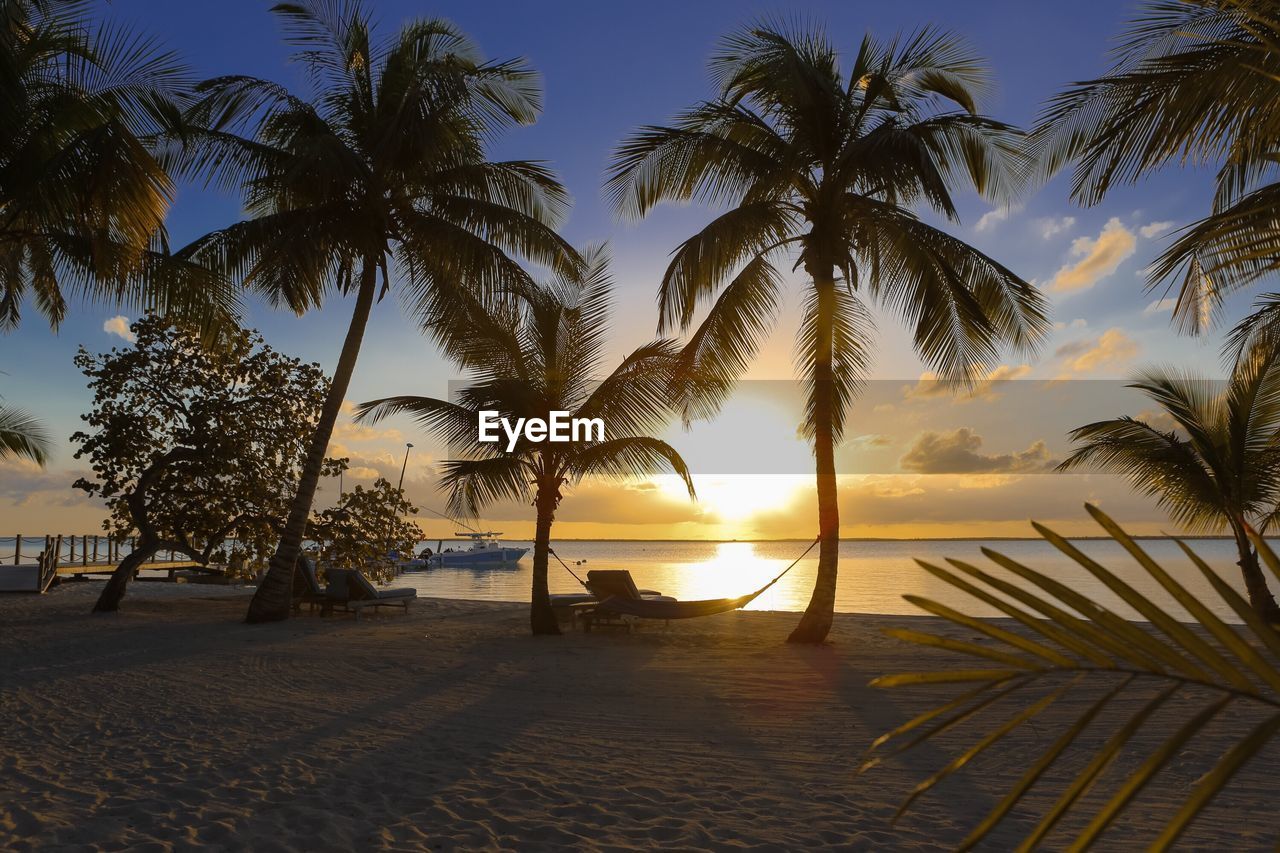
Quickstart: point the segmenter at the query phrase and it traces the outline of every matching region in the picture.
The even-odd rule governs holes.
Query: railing
[[[42,594],[47,591],[57,577],[58,561],[58,554],[61,549],[62,536],[51,537],[46,535],[45,540],[46,545],[39,557],[39,569],[37,579],[37,592]]]
[[[10,537],[0,537],[0,565],[19,565],[36,563],[51,543],[56,549],[57,563],[64,566],[115,565],[136,546],[136,537],[119,540],[103,535],[42,535],[36,536],[17,534]],[[147,563],[188,562],[189,558],[170,551],[159,551]]]

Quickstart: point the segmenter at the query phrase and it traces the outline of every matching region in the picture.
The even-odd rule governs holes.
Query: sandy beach
[[[929,795],[894,827],[889,817],[912,786],[953,754],[942,741],[858,776],[859,759],[870,740],[954,688],[883,691],[865,685],[881,672],[957,664],[881,636],[882,627],[921,619],[840,615],[829,646],[797,649],[781,642],[796,616],[782,613],[735,613],[632,633],[595,631],[556,638],[529,638],[522,605],[424,599],[414,611],[363,619],[302,617],[283,625],[240,625],[247,593],[233,588],[137,583],[117,616],[93,617],[86,612],[100,584],[79,582],[45,595],[0,597],[0,849],[165,849],[196,844],[257,850],[633,848],[763,848],[944,849],[960,840],[1052,735],[1052,722],[1080,712],[1086,693],[1066,699],[1046,720]],[[1270,850],[1275,844],[1271,753],[1256,759],[1183,839],[1188,846]],[[1195,750],[1176,758],[1169,776],[1148,790],[1107,838],[1128,846],[1147,839],[1172,802],[1206,767]],[[1031,823],[1020,810],[989,848],[1008,848]],[[1168,722],[1193,706],[1186,698],[1171,703]],[[1028,809],[1044,809],[1049,794],[1029,799]]]

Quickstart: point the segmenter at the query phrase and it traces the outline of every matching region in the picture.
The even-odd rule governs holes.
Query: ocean
[[[1002,614],[929,574],[915,563],[917,559],[945,566],[947,558],[959,559],[1007,579],[1013,577],[982,554],[982,547],[991,548],[1071,587],[1129,618],[1139,617],[1088,572],[1043,540],[946,540],[868,541],[842,541],[835,610],[848,613],[913,614],[922,612],[902,597],[907,594],[926,597],[978,617]],[[589,569],[628,569],[638,585],[686,600],[731,597],[754,591],[776,576],[808,546],[806,542],[572,541],[555,544],[556,551],[580,577]],[[533,562],[530,553],[515,565],[469,569],[448,567],[404,574],[395,585],[413,587],[426,596],[487,600],[528,601]],[[1086,554],[1178,616],[1187,616],[1118,544],[1108,540],[1080,540],[1075,543]],[[1173,540],[1153,539],[1139,543],[1165,570],[1228,621],[1239,622]],[[776,584],[748,606],[751,610],[803,611],[814,585],[816,548]],[[1243,590],[1233,541],[1221,539],[1191,540],[1191,548],[1237,590]],[[582,591],[574,577],[552,557],[548,582],[552,593]],[[531,543],[505,540],[505,544],[531,548]]]
[[[916,559],[944,566],[947,558],[959,559],[1014,581],[1014,577],[981,554],[986,546],[1065,584],[1129,618],[1139,617],[1094,577],[1044,540],[936,540],[885,541],[849,540],[842,542],[836,608],[838,612],[905,615],[921,612],[902,596],[923,596],[975,616],[1000,616],[998,611],[939,580],[917,565]],[[776,576],[809,545],[803,541],[749,542],[639,541],[594,540],[557,542],[555,549],[581,578],[589,569],[627,569],[640,587],[687,600],[733,597],[754,591]],[[528,601],[531,589],[532,551],[516,564],[478,568],[448,567],[404,573],[393,585],[414,587],[422,596],[503,601]],[[1181,618],[1186,615],[1119,545],[1109,540],[1075,540],[1082,551]],[[1239,621],[1171,539],[1141,540],[1141,546],[1173,576],[1227,621]],[[776,584],[749,605],[750,610],[802,611],[809,600],[816,571],[816,548]],[[1233,541],[1222,539],[1190,540],[1191,548],[1237,590],[1243,590]],[[548,581],[552,592],[581,592],[577,579],[552,558]],[[12,537],[0,537],[0,562],[11,563],[14,543]],[[23,555],[33,561],[42,540],[24,540]],[[530,541],[504,540],[506,545],[532,549]],[[463,547],[465,543],[445,541],[444,547]],[[418,546],[437,548],[436,539]],[[1273,589],[1280,593],[1280,584],[1271,579]]]

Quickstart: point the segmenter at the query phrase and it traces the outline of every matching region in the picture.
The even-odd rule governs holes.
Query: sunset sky
[[[1221,377],[1220,334],[1190,340],[1172,332],[1166,294],[1143,292],[1143,271],[1177,228],[1205,214],[1212,194],[1209,173],[1174,168],[1132,187],[1121,187],[1095,209],[1074,207],[1062,176],[1010,209],[994,209],[970,193],[958,197],[962,221],[945,227],[1043,287],[1052,302],[1055,332],[1037,356],[1012,355],[985,386],[961,397],[935,386],[894,318],[882,317],[872,383],[856,408],[841,455],[843,533],[849,536],[898,537],[1027,535],[1031,516],[1071,531],[1085,531],[1081,501],[1097,500],[1137,533],[1156,533],[1169,525],[1152,505],[1109,477],[1052,474],[1047,469],[1067,452],[1066,430],[1092,419],[1148,410],[1120,381],[1144,365],[1169,364]],[[998,87],[984,111],[1023,126],[1063,84],[1102,73],[1108,50],[1132,10],[1127,3],[917,2],[888,4],[711,2],[545,3],[377,2],[385,33],[410,16],[439,15],[457,22],[493,57],[525,56],[544,76],[546,110],[538,124],[505,135],[494,155],[546,160],[558,171],[576,201],[563,233],[575,244],[609,241],[617,286],[614,351],[620,355],[655,335],[657,284],[671,249],[714,214],[706,208],[662,206],[641,224],[618,223],[602,196],[601,181],[613,146],[639,124],[661,122],[712,92],[704,65],[718,37],[755,18],[780,15],[823,23],[832,39],[849,55],[867,30],[883,37],[931,23],[964,34],[992,64]],[[801,412],[793,377],[794,298],[745,384],[717,421],[666,434],[697,473],[701,500],[693,504],[666,478],[630,483],[585,483],[568,494],[556,521],[559,537],[650,538],[809,538],[815,526],[811,455],[796,431]],[[94,531],[102,508],[69,488],[82,471],[67,440],[91,400],[71,360],[79,343],[95,351],[123,344],[130,319],[109,306],[78,304],[56,335],[30,305],[19,331],[0,337],[0,396],[40,416],[59,440],[45,471],[23,461],[0,462],[0,535]],[[266,2],[172,3],[114,0],[106,14],[140,25],[182,54],[202,77],[241,72],[303,85]],[[352,403],[394,394],[444,395],[457,373],[388,300],[376,307],[349,396]],[[353,459],[347,482],[399,474],[406,441],[414,443],[405,485],[419,506],[443,508],[432,467],[443,451],[405,419],[360,427],[344,415],[330,452]],[[351,305],[336,299],[323,311],[300,318],[250,302],[244,323],[262,331],[273,347],[333,369]],[[236,198],[184,185],[169,224],[175,246],[238,217]],[[532,534],[531,508],[497,507],[483,520],[515,539]],[[430,538],[451,533],[454,526],[423,512],[422,523]],[[1241,315],[1248,299],[1229,304],[1225,324]],[[336,483],[320,494],[321,506],[334,501]]]

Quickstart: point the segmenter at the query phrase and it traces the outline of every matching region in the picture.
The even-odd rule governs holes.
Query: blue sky
[[[654,335],[656,286],[670,250],[709,218],[708,210],[664,205],[641,224],[618,223],[603,200],[601,185],[612,146],[639,124],[660,122],[711,92],[704,65],[719,36],[761,16],[820,22],[843,52],[852,54],[865,31],[883,38],[926,25],[948,28],[968,38],[993,67],[997,88],[985,112],[1016,124],[1031,123],[1042,102],[1066,83],[1102,73],[1108,51],[1134,7],[1128,3],[926,2],[580,2],[383,2],[372,4],[385,33],[409,17],[434,15],[449,18],[474,37],[491,58],[525,57],[544,75],[546,111],[536,125],[511,132],[496,144],[495,156],[546,160],[558,171],[576,201],[563,233],[575,243],[609,240],[619,289],[616,349],[620,354]],[[1151,309],[1156,297],[1142,292],[1142,269],[1163,247],[1160,223],[1186,224],[1207,210],[1210,174],[1171,169],[1132,187],[1122,187],[1096,208],[1081,209],[1069,203],[1066,179],[1060,177],[1006,213],[969,194],[959,196],[962,223],[946,226],[1023,275],[1050,288],[1064,282],[1078,289],[1051,291],[1058,330],[1038,359],[1010,357],[1006,375],[1024,377],[1119,378],[1145,363],[1168,362],[1220,375],[1216,336],[1192,341],[1170,332],[1168,312]],[[141,26],[181,54],[200,77],[242,72],[304,87],[266,2],[199,3],[116,0],[102,7],[104,16]],[[89,399],[71,361],[78,343],[99,350],[121,342],[104,331],[103,322],[119,312],[109,307],[78,304],[56,336],[29,306],[21,330],[0,338],[0,395],[41,415],[60,439],[70,434]],[[376,309],[349,397],[357,401],[399,392],[441,395],[454,372],[388,301]],[[333,367],[349,309],[339,300],[303,319],[251,303],[245,323],[260,328],[275,348]],[[235,198],[184,185],[170,220],[175,245],[234,220],[239,209]],[[884,320],[875,377],[913,380],[924,371],[895,322]],[[793,329],[786,316],[752,375],[770,378],[788,377]],[[395,457],[412,430],[401,423],[380,437],[366,437],[370,456]],[[38,503],[13,486],[0,500],[30,512]],[[62,441],[49,470],[56,474],[75,465]],[[419,468],[424,490],[429,471]]]

